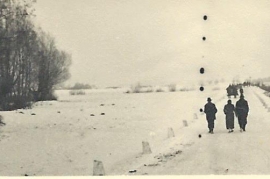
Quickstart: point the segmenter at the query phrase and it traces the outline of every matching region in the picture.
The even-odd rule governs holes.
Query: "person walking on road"
[[[226,127],[229,131],[229,133],[233,132],[234,126],[234,115],[235,109],[234,105],[233,105],[231,100],[228,100],[227,104],[224,106],[224,110],[223,110],[226,116]]]
[[[241,95],[239,100],[237,101],[236,106],[236,115],[238,118],[238,120],[240,128],[240,132],[245,131],[246,131],[247,118],[249,110],[249,106],[247,101],[244,99],[244,95]]]
[[[206,112],[206,118],[208,123],[209,133],[213,134],[214,125],[214,121],[216,118],[217,109],[214,103],[210,102],[212,101],[211,98],[208,98],[207,101],[208,101],[206,105],[205,103],[204,110],[205,114]]]

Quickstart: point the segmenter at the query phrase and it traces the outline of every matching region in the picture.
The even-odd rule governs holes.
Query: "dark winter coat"
[[[247,101],[245,99],[241,99],[237,101],[236,106],[236,115],[242,117],[246,118],[248,114],[249,110],[249,106]]]
[[[233,104],[227,104],[224,106],[224,110],[223,110],[226,116],[226,128],[229,129],[233,129],[234,127],[234,114],[235,108]]]
[[[207,121],[208,120],[214,120],[216,119],[216,115],[215,114],[217,113],[217,109],[215,105],[216,104],[214,104],[210,102],[208,102],[204,107],[204,111],[206,114]]]

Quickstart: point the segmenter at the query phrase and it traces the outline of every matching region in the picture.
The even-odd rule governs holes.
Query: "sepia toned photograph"
[[[124,176],[128,177],[157,176],[199,176],[270,175],[270,0],[206,0],[202,1],[188,0],[0,0],[0,177],[87,176]]]

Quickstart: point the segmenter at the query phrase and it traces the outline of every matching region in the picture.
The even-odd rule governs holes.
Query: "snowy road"
[[[245,95],[250,107],[250,113],[248,117],[247,132],[241,133],[240,134],[238,122],[239,121],[235,120],[235,133],[227,133],[225,126],[225,117],[222,110],[227,100],[226,98],[216,104],[218,110],[217,119],[215,125],[215,134],[208,134],[206,121],[204,120],[205,116],[200,116],[200,120],[194,125],[189,127],[193,132],[195,138],[193,144],[187,147],[181,154],[177,155],[172,159],[153,167],[141,167],[138,174],[159,175],[167,175],[171,174],[175,175],[210,174],[227,174],[231,175],[236,174],[270,174],[270,113],[264,107],[255,94],[254,91],[258,91],[262,93],[258,88],[250,88],[245,90]],[[202,138],[197,137],[197,131],[202,131]],[[237,99],[232,99],[234,105]],[[265,99],[269,101],[270,99]]]
[[[228,133],[225,127],[225,117],[223,113],[223,108],[227,101],[223,87],[216,90],[209,88],[202,93],[198,91],[167,93],[126,94],[117,92],[99,93],[90,93],[84,96],[72,96],[63,94],[58,102],[46,102],[38,104],[32,109],[21,110],[6,112],[1,112],[7,125],[2,127],[0,131],[0,151],[3,155],[0,159],[0,176],[22,176],[26,174],[30,176],[88,176],[93,174],[93,160],[99,160],[103,162],[106,175],[161,175],[224,174],[270,174],[269,158],[270,154],[270,111],[270,98],[263,94],[263,90],[253,87],[244,89],[246,98],[251,108],[245,133],[240,133],[237,120],[235,120],[235,133]],[[208,134],[207,123],[204,115],[198,111],[204,104],[208,96],[212,98],[218,109],[217,118],[215,125],[215,134]],[[142,141],[148,141],[153,154],[142,154]],[[176,137],[168,138],[167,128],[173,128]],[[189,126],[182,125],[185,119]],[[234,105],[237,99],[232,99]],[[98,115],[104,112],[104,116]],[[94,118],[89,114],[95,114]],[[201,134],[201,139],[197,136]]]

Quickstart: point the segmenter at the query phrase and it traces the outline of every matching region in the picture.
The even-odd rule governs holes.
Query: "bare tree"
[[[41,31],[40,36],[40,46],[38,66],[38,91],[39,99],[37,100],[49,100],[52,96],[53,87],[58,84],[63,82],[68,79],[70,75],[68,69],[71,63],[71,55],[63,51],[59,51],[56,47],[54,38],[49,35]]]
[[[45,100],[52,99],[52,91],[54,86],[66,80],[69,76],[68,70],[71,60],[71,55],[57,49],[54,40],[50,35],[43,32],[41,30],[37,31],[31,19],[33,10],[32,7],[33,0],[26,0],[22,1],[18,0],[0,0],[0,108],[7,110],[25,107],[29,105],[32,100]]]

